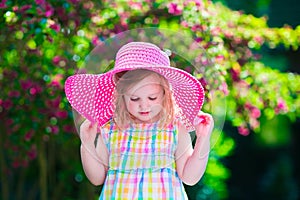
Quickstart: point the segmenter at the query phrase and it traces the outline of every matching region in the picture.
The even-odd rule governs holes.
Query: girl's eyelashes
[[[139,98],[130,98],[131,101],[135,102],[139,100]]]
[[[130,100],[134,102],[141,100],[139,99],[141,98],[137,98],[131,97]],[[157,99],[157,97],[148,97],[149,100],[153,101]]]
[[[157,97],[149,97],[149,100],[153,101],[157,99]]]

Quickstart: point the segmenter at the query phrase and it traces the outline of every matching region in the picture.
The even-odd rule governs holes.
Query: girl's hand
[[[196,135],[198,138],[201,137],[206,137],[210,138],[210,136],[212,132],[214,126],[214,122],[213,118],[210,114],[206,113],[205,113],[201,111],[196,117],[194,121],[195,131],[196,131]]]
[[[86,119],[81,125],[80,128],[80,137],[82,142],[90,144],[94,143],[97,133],[97,124],[95,123],[91,123],[90,121]]]

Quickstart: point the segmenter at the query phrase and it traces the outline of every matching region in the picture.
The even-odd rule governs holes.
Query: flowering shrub
[[[175,31],[186,30],[195,38],[195,42],[204,48],[214,65],[201,60],[201,55],[195,58],[195,63],[201,62],[205,67],[202,72],[196,75],[208,92],[221,91],[227,100],[227,120],[235,126],[240,134],[247,135],[252,131],[260,132],[260,117],[263,115],[270,119],[279,114],[287,115],[292,119],[299,117],[300,105],[299,94],[300,76],[292,73],[283,73],[264,65],[256,52],[264,46],[272,49],[281,45],[294,50],[299,49],[300,33],[300,26],[295,29],[289,27],[269,28],[264,17],[258,18],[230,10],[220,4],[215,4],[207,0],[171,1],[121,1],[63,0],[9,1],[3,0],[0,4],[0,39],[1,43],[0,56],[0,84],[1,88],[0,101],[0,115],[4,122],[0,124],[0,145],[5,151],[0,155],[1,173],[11,177],[15,168],[27,167],[32,160],[37,163],[39,171],[39,193],[31,192],[45,200],[49,195],[55,199],[55,195],[72,194],[72,186],[64,186],[63,182],[70,181],[65,178],[75,176],[75,184],[82,186],[82,173],[80,164],[72,167],[73,159],[79,162],[80,158],[72,152],[77,151],[79,141],[74,135],[75,131],[72,119],[72,113],[63,91],[63,84],[66,77],[74,73],[76,69],[84,63],[84,58],[95,46],[111,36],[129,29],[145,27],[167,28]],[[220,163],[211,161],[205,183],[208,186],[214,187],[209,178],[226,179],[228,173],[224,167],[220,167]],[[228,155],[234,146],[232,139],[222,137],[212,153],[214,159]],[[2,183],[2,198],[8,199],[10,188]],[[73,195],[75,199],[94,192],[87,190]],[[226,186],[218,192],[218,198],[226,197]],[[226,145],[227,155],[222,154],[218,150]],[[220,175],[212,174],[212,169],[219,169]],[[19,175],[24,178],[28,172],[24,169]],[[70,169],[70,175],[57,169]],[[48,173],[57,177],[47,179]],[[6,176],[1,176],[1,184]],[[56,194],[50,192],[54,187]],[[13,180],[7,185],[14,185]],[[55,154],[63,154],[60,158]]]

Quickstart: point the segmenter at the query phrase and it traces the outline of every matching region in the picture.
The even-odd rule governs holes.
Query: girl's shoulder
[[[116,127],[115,123],[113,119],[110,119],[110,120],[106,122],[106,123],[102,125],[100,129],[102,134],[108,133],[112,130],[116,129]]]
[[[174,125],[178,127],[182,125],[183,124],[182,117],[179,115],[175,115],[173,121],[173,125]]]
[[[180,115],[175,115],[173,122],[174,127],[181,132],[188,132],[185,125],[184,120]]]
[[[108,121],[100,127],[101,138],[102,137],[104,141],[104,144],[105,142],[107,148],[109,149],[109,148],[108,144],[110,139],[112,135],[115,131],[113,130],[116,130],[115,125],[115,123],[113,119],[111,119]]]

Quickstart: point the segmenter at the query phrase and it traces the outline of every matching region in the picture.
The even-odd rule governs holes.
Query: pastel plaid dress
[[[178,140],[177,124],[171,124],[164,128],[159,128],[158,123],[144,124],[132,124],[126,129],[122,131],[118,130],[112,120],[101,128],[101,134],[108,149],[109,153],[109,167],[104,185],[99,199],[116,199],[120,200],[147,199],[145,200],[156,199],[181,200],[188,199],[182,183],[176,171],[175,158],[175,152]]]

